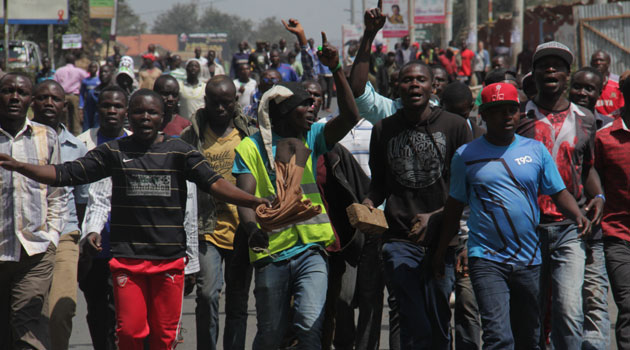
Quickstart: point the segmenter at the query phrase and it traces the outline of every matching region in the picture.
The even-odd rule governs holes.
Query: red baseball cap
[[[518,91],[512,84],[500,82],[489,85],[483,88],[482,93],[482,103],[479,107],[480,112],[488,108],[499,105],[508,104],[512,104],[517,106],[521,104],[518,97]]]

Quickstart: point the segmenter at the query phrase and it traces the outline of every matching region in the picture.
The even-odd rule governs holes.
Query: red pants
[[[150,350],[173,349],[176,341],[182,310],[185,258],[173,260],[150,260],[123,258],[112,258],[109,262],[113,280],[117,323],[118,346],[120,350],[143,350],[143,340],[149,335]]]

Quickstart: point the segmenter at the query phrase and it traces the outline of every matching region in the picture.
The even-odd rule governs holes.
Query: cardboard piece
[[[383,211],[379,209],[370,210],[367,206],[361,204],[355,203],[347,207],[346,210],[350,224],[354,227],[365,233],[376,234],[381,234],[389,228]]]

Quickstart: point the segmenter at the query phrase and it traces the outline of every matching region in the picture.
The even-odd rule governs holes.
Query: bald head
[[[210,95],[214,95],[218,93],[223,92],[231,93],[236,97],[236,88],[232,80],[226,75],[217,75],[212,78],[208,81],[206,85],[205,92],[206,96]]]
[[[205,122],[212,128],[216,130],[226,129],[232,123],[236,113],[236,88],[232,80],[227,75],[221,75],[211,78],[207,83],[205,93]]]

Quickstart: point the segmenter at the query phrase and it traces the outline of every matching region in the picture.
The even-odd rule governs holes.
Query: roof
[[[125,55],[134,56],[138,56],[145,52],[149,44],[155,44],[156,46],[160,46],[166,50],[173,52],[178,51],[178,36],[175,34],[142,34],[137,36],[117,36],[116,41],[123,44],[129,48],[125,53]]]

